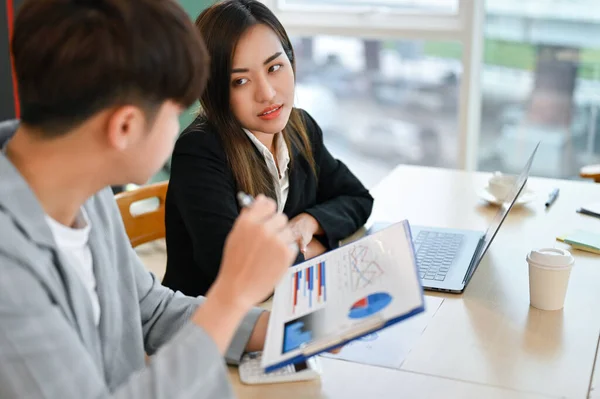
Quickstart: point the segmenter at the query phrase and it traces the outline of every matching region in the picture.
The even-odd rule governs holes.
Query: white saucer
[[[525,192],[523,192],[515,202],[514,206],[518,206],[526,204],[532,201],[537,197],[535,192],[529,188],[525,188]],[[479,191],[478,194],[479,197],[489,203],[500,206],[503,202],[501,198],[500,200],[488,191],[488,187],[486,186]]]

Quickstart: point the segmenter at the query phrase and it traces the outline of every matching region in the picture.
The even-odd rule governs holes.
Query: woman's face
[[[254,133],[261,133],[274,134],[281,132],[287,123],[293,106],[295,86],[294,75],[291,64],[285,53],[279,38],[271,28],[261,24],[257,24],[248,29],[241,37],[234,51],[230,84],[230,107],[235,117],[243,127]]]

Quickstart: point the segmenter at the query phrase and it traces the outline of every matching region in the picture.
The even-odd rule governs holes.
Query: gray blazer
[[[46,221],[41,206],[25,181],[4,155],[0,153],[0,398],[54,398],[59,399],[108,398],[233,398],[225,363],[211,338],[199,327],[188,320],[202,299],[186,297],[162,286],[155,276],[145,269],[130,245],[111,191],[107,188],[91,198],[84,205],[92,224],[90,241],[101,311],[99,328],[94,323],[91,302],[80,279],[60,255]],[[245,318],[227,353],[227,360],[234,363],[240,359],[260,312],[255,308]],[[0,149],[14,132],[17,124],[2,123],[0,127]],[[145,352],[154,355],[146,368],[144,357]]]

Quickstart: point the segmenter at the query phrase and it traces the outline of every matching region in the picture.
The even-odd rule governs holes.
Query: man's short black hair
[[[165,100],[173,100],[186,108],[198,99],[204,87],[208,72],[208,55],[203,41],[188,15],[174,0],[26,0],[17,13],[12,41],[12,48],[21,108],[21,119],[24,124],[37,128],[49,136],[55,136],[76,127],[101,110],[120,105],[134,105],[142,107],[149,118]]]

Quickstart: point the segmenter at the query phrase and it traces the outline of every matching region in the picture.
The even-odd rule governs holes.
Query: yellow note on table
[[[578,230],[574,232],[561,237],[557,237],[557,239],[564,242],[569,244],[575,248],[581,250],[590,252],[600,254],[600,234],[586,231],[582,230]]]

